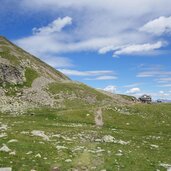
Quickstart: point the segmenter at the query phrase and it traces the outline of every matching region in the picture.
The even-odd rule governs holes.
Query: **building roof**
[[[151,100],[151,96],[149,95],[143,94],[145,95],[142,95],[139,99],[147,100]]]

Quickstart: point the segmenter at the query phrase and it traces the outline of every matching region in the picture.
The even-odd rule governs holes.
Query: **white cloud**
[[[30,0],[22,0],[21,4],[26,7],[28,8],[29,7],[35,10],[53,9],[60,8],[74,8],[78,9],[82,8],[99,9],[109,10],[109,11],[117,14],[118,16],[118,12],[122,17],[122,12],[124,16],[126,13],[130,16],[138,15],[147,14],[150,12],[161,14],[162,13],[168,13],[170,9],[171,4],[169,0],[158,0],[156,4],[156,0],[142,0],[136,1],[138,0],[133,0],[129,3],[127,3],[127,0],[105,0],[107,1],[101,0],[94,0],[92,3],[92,0],[81,0],[77,1],[73,0],[62,0],[64,1],[56,0]]]
[[[89,71],[80,71],[76,70],[64,69],[60,69],[58,70],[65,74],[69,76],[102,76],[110,74],[114,74],[114,72],[109,70],[103,70]]]
[[[68,67],[73,66],[71,60],[65,57],[62,57],[58,55],[55,55],[55,53],[59,47],[55,40],[54,34],[55,34],[62,31],[63,28],[68,25],[72,24],[72,18],[67,16],[63,18],[59,18],[55,20],[51,23],[46,26],[39,28],[33,28],[33,35],[29,37],[24,38],[16,41],[15,43],[27,50],[33,54],[37,56],[44,61],[53,67],[57,68],[60,67]],[[61,36],[59,35],[58,35],[59,37]]]
[[[84,80],[97,80],[101,81],[108,80],[113,80],[117,79],[117,76],[114,75],[116,75],[113,71],[107,70],[103,70],[87,71],[82,71],[67,69],[57,69],[61,72],[66,75],[71,76],[78,76],[85,77],[89,76],[89,78],[84,78]]]
[[[161,78],[157,79],[157,82],[160,83],[164,83],[171,82],[171,77],[163,77],[165,78]]]
[[[98,51],[102,54],[106,53],[109,51],[117,51],[114,53],[124,53],[133,53],[142,52],[146,53],[150,50],[160,49],[154,46],[159,44],[159,42],[155,44],[150,42],[154,42],[154,37],[143,32],[139,32],[138,29],[144,23],[152,17],[154,18],[158,16],[167,15],[167,17],[170,13],[171,0],[159,0],[156,4],[156,0],[132,0],[131,3],[127,3],[127,0],[106,0],[108,1],[100,0],[81,0],[78,1],[74,0],[61,0],[63,1],[55,0],[21,0],[20,8],[25,10],[25,12],[43,12],[46,16],[50,10],[53,16],[63,15],[70,16],[58,19],[44,27],[34,29],[37,33],[30,36],[16,40],[17,44],[32,53],[37,55],[45,53],[57,53],[81,51]],[[73,18],[73,27],[69,27],[71,28],[59,33],[63,27],[72,23]],[[148,47],[138,47],[138,45],[150,46]],[[135,48],[130,52],[129,48]],[[44,46],[39,47],[43,42]],[[128,46],[135,46],[136,47],[130,47]],[[50,33],[54,35],[49,35]]]
[[[108,52],[113,51],[118,49],[120,47],[116,47],[113,45],[109,45],[111,46],[102,47],[100,50],[99,48],[99,52],[98,50],[99,54],[106,54]]]
[[[106,54],[107,52],[114,51],[113,56],[114,57],[118,57],[120,55],[128,55],[132,54],[130,55],[139,54],[149,54],[155,50],[159,49],[165,46],[166,46],[167,43],[165,42],[159,41],[155,43],[133,44],[131,46],[130,44],[126,45],[116,46],[112,45],[104,47],[98,50],[99,54]]]
[[[155,81],[156,80],[157,82],[164,81],[162,82],[169,81],[171,75],[171,71],[169,70],[165,70],[164,66],[162,65],[147,65],[141,64],[143,65],[138,66],[138,70],[139,69],[142,71],[140,72],[135,76],[138,77],[156,77]]]
[[[72,23],[72,18],[67,16],[63,18],[59,18],[55,20],[51,23],[46,26],[39,28],[33,28],[33,34],[46,35],[57,32],[59,32],[67,25],[73,24]]]
[[[161,65],[153,65],[149,66],[142,66],[141,70],[144,70],[140,72],[136,75],[136,77],[143,78],[151,78],[151,77],[155,79],[150,81],[154,82],[152,81],[154,81],[157,87],[164,87],[166,88],[171,87],[171,76],[170,78],[171,74],[171,71],[164,70],[163,66]],[[156,95],[153,95],[157,97],[157,93]],[[162,92],[163,91],[159,92],[162,93]]]
[[[156,42],[158,43],[149,44],[151,43],[141,44],[139,44],[129,45],[125,47],[119,49],[114,52],[114,56],[116,56],[126,54],[126,55],[133,54],[137,54],[141,53],[148,52],[158,49],[164,46],[164,43],[160,41]]]
[[[87,78],[84,80],[114,80],[118,78],[115,76],[105,75],[107,76],[101,76],[94,78]]]
[[[158,74],[160,72],[152,71],[143,71],[145,72],[141,72],[136,75],[136,77],[141,77],[139,78],[148,77],[155,77],[157,73]]]
[[[151,21],[150,21],[144,25],[144,26],[140,28],[140,31],[142,31],[150,33],[157,35],[161,35],[167,33],[171,33],[171,15],[170,17],[166,17],[162,16],[158,18]]]
[[[163,85],[159,85],[159,87],[171,87],[171,84],[161,84]]]
[[[154,71],[152,70],[148,71],[144,71],[137,74],[136,77],[161,77],[169,75],[171,75],[171,71],[169,71],[155,70]]]
[[[86,40],[75,42],[73,39],[72,35],[66,35],[65,33],[59,32],[61,33],[57,33],[49,35],[42,35],[38,34],[23,38],[15,41],[16,45],[17,44],[26,50],[34,54],[34,55],[41,56],[42,54],[49,53],[65,53],[69,52],[86,51],[98,51],[99,48],[103,47],[112,42],[114,43],[115,42],[114,38],[94,38]],[[39,45],[43,43],[43,47]]]
[[[164,91],[159,91],[160,94],[164,94]]]
[[[127,91],[125,92],[128,94],[135,94],[141,92],[140,88],[132,88]]]
[[[116,86],[110,85],[109,85],[102,90],[112,93],[116,93]]]
[[[123,87],[127,88],[131,88],[139,85],[142,83],[135,83],[131,84],[123,86]]]
[[[158,92],[160,93],[159,94],[160,98],[166,98],[171,96],[170,92],[166,92],[162,90]]]
[[[94,0],[93,3],[89,0],[82,0],[78,1],[72,0],[65,0],[61,1],[55,0],[21,0],[20,6],[27,11],[28,9],[32,11],[43,11],[45,14],[51,11],[58,16],[61,11],[61,14],[66,14],[66,17],[56,19],[46,26],[39,28],[33,28],[34,33],[33,35],[14,41],[21,47],[37,56],[44,56],[44,54],[55,53],[59,56],[63,53],[81,51],[99,51],[99,53],[104,54],[110,51],[115,51],[113,56],[115,57],[123,54],[148,53],[149,51],[153,51],[163,46],[162,42],[152,43],[154,38],[136,30],[143,24],[140,19],[145,14],[147,19],[153,16],[163,15],[163,11],[166,15],[171,11],[167,4],[171,4],[169,0],[160,1],[156,4],[155,0],[147,1],[149,0],[139,0],[138,2],[134,0],[128,4],[126,0],[107,0],[107,2],[102,0]],[[66,25],[72,24],[72,18],[74,23],[72,28],[71,26],[69,30],[62,30]],[[155,11],[153,10],[153,14],[150,13],[155,4]],[[138,9],[140,5],[142,9]],[[39,45],[43,43],[43,47]],[[101,13],[102,9],[104,13]],[[82,8],[85,10],[80,10]]]
[[[71,60],[65,57],[62,57],[50,55],[46,55],[45,57],[41,57],[42,60],[51,66],[55,68],[65,67],[69,67],[73,66],[73,65]]]

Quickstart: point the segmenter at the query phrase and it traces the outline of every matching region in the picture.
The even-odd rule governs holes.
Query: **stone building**
[[[139,96],[139,101],[141,101],[143,103],[151,103],[152,101],[152,99],[150,95],[147,95],[146,94],[142,95],[140,98]]]

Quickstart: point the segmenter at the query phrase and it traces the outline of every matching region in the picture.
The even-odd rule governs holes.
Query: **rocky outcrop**
[[[24,80],[24,71],[21,69],[15,67],[11,65],[7,65],[2,63],[0,63],[0,84],[10,83],[11,84],[23,84]]]
[[[24,89],[23,93],[21,97],[21,98],[23,101],[27,101],[31,102],[35,104],[38,104],[42,106],[48,106],[53,107],[54,105],[54,101],[53,97],[50,96],[44,89],[48,84],[53,82],[53,80],[45,78],[46,77],[39,77],[33,81],[32,86],[31,88]]]

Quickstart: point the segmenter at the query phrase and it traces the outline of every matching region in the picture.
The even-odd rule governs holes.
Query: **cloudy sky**
[[[154,99],[161,98],[171,99],[171,7],[171,0],[129,0],[96,0],[5,0],[1,0],[0,9],[0,34],[6,37],[10,40],[62,72],[74,80],[78,80],[96,88],[100,88],[112,92],[139,96],[144,93],[151,94]]]

